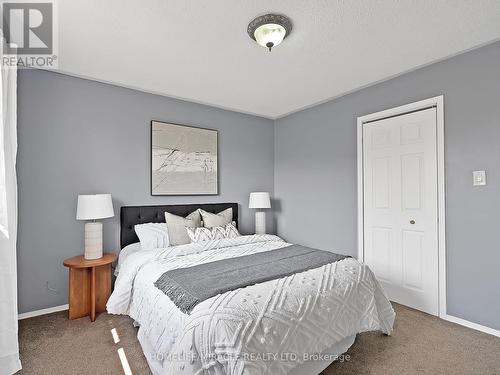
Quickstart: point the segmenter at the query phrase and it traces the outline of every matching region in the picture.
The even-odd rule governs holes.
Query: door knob
[[[415,220],[411,219],[410,222],[410,224],[413,224],[411,225],[415,224]]]

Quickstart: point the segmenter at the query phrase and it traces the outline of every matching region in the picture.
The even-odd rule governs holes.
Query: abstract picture
[[[217,149],[218,145],[217,131],[213,130],[180,125],[155,121],[151,121],[151,195],[218,195]]]

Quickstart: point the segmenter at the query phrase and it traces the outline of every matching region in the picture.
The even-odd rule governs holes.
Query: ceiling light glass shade
[[[290,19],[284,15],[274,14],[265,14],[267,15],[259,16],[250,22],[247,28],[247,34],[260,45],[270,50],[275,46],[279,45],[284,39],[289,36],[292,30],[292,23]]]
[[[258,44],[270,50],[274,47],[278,45],[282,42],[286,35],[286,31],[284,27],[280,25],[276,24],[265,24],[260,26],[255,30],[254,37]]]

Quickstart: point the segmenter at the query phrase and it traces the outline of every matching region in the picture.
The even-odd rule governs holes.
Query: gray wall
[[[448,314],[500,330],[500,275],[499,271],[500,255],[498,214],[500,210],[500,43],[496,43],[430,66],[278,120],[275,125],[275,196],[280,202],[276,216],[278,234],[291,241],[355,255],[357,246],[356,224],[357,212],[356,117],[442,94],[445,99],[445,125],[447,277],[447,302]],[[472,170],[487,170],[488,186],[479,188],[472,187]]]
[[[273,121],[251,116],[149,94],[44,71],[22,70],[19,74],[19,109],[18,142],[19,224],[18,257],[19,313],[60,305],[67,303],[67,269],[62,266],[63,259],[83,252],[84,223],[75,220],[77,194],[109,192],[114,198],[115,217],[104,221],[104,245],[107,250],[117,252],[119,243],[119,207],[123,205],[228,202],[240,202],[240,227],[243,232],[253,231],[253,211],[247,208],[249,191],[261,190],[273,192],[273,158],[274,138]],[[150,123],[152,119],[210,128],[219,129],[219,195],[191,197],[150,197]],[[272,231],[272,215],[269,216],[268,230]],[[57,293],[49,291],[46,286],[47,282]]]
[[[276,231],[290,241],[356,255],[356,118],[362,115],[438,95],[445,94],[445,138],[447,213],[447,251],[448,313],[484,325],[500,329],[500,311],[498,266],[500,262],[497,216],[500,205],[500,42],[413,72],[276,121],[273,134],[273,121],[48,72],[24,70],[19,73],[19,148],[18,162],[19,194],[19,235],[18,252],[19,312],[24,312],[67,303],[67,271],[62,265],[63,258],[83,253],[83,223],[75,220],[76,198],[79,193],[109,192],[113,194],[116,217],[105,221],[105,247],[117,251],[119,230],[118,220],[119,206],[126,204],[156,204],[236,201],[240,203],[241,228],[245,233],[253,230],[253,212],[246,208],[249,191],[262,189],[272,192],[274,176]],[[151,197],[149,193],[149,123],[153,119],[219,129],[220,195],[213,197]],[[488,187],[472,188],[472,170],[487,169]],[[273,230],[272,215],[267,227]],[[58,293],[47,290],[46,282]]]

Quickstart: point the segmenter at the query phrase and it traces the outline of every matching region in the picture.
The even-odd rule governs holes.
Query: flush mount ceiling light
[[[265,14],[267,15],[260,16],[251,21],[248,26],[247,31],[250,37],[256,41],[260,45],[270,50],[274,47],[280,44],[290,33],[292,29],[292,24],[289,18],[283,15],[271,14]]]

